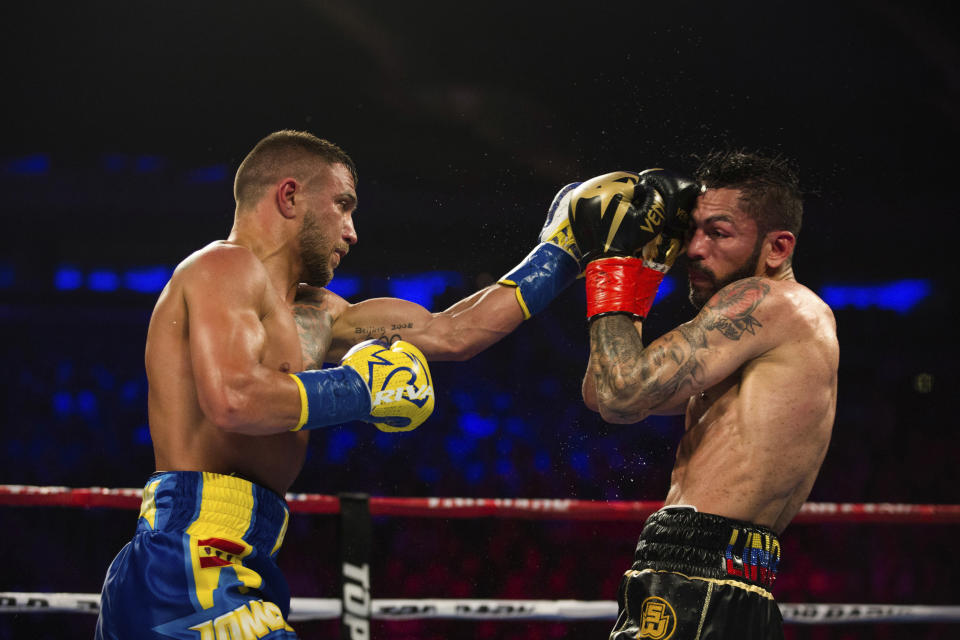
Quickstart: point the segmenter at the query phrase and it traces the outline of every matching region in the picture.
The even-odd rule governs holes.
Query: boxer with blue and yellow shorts
[[[294,639],[298,637],[286,621],[289,611],[289,588],[275,561],[286,530],[289,512],[284,499],[270,490],[238,477],[205,472],[180,471],[156,473],[149,478],[145,488],[135,538],[120,551],[108,570],[101,597],[101,610],[95,637],[99,640],[183,639],[214,640]]]

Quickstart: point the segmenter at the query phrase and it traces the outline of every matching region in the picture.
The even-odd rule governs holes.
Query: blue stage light
[[[68,266],[63,266],[56,271],[54,277],[54,285],[57,290],[64,291],[70,291],[78,289],[83,285],[83,274],[79,269]]]
[[[349,453],[358,443],[358,436],[354,430],[344,428],[332,432],[327,442],[326,453],[326,460],[333,463],[343,463],[347,458]]]
[[[586,477],[591,475],[590,457],[584,451],[577,450],[572,453],[569,458],[569,464],[578,475]]]
[[[890,310],[903,314],[907,313],[933,294],[933,284],[927,279],[906,279],[888,283],[874,284],[835,284],[825,285],[819,292],[822,299],[833,309],[854,308],[859,309],[876,308]]]
[[[120,283],[120,277],[116,272],[104,269],[99,269],[90,272],[87,278],[87,283],[89,290],[101,292],[112,292],[118,290]]]
[[[463,277],[459,272],[437,271],[418,274],[404,275],[391,277],[388,282],[390,294],[394,297],[414,302],[429,309],[433,309],[433,301],[435,296],[441,294],[449,287],[462,286]]]
[[[459,423],[462,430],[471,436],[479,438],[487,437],[493,434],[497,431],[497,420],[472,413],[466,413],[460,416]]]
[[[330,283],[326,284],[326,288],[342,298],[348,299],[358,294],[362,287],[362,282],[361,278],[354,276],[337,274]]]
[[[134,291],[142,293],[157,293],[161,291],[169,280],[173,272],[173,268],[168,266],[154,266],[150,267],[142,267],[130,269],[124,273],[123,280],[125,288]]]
[[[73,400],[72,396],[69,392],[61,391],[53,394],[52,401],[53,410],[57,415],[64,416],[70,415],[73,411]]]
[[[204,167],[192,170],[187,175],[188,182],[196,184],[216,183],[226,181],[229,177],[229,171],[226,165],[211,165],[213,166]]]
[[[49,172],[51,164],[49,154],[38,153],[12,159],[7,163],[5,168],[7,173],[24,176],[29,175],[44,175]]]
[[[657,291],[654,301],[656,302],[669,295],[676,289],[677,285],[675,279],[669,276],[665,276],[661,282]]]
[[[81,390],[75,395],[77,409],[81,414],[89,417],[96,414],[98,404],[96,396],[91,390]]]
[[[0,289],[5,289],[10,288],[14,285],[16,278],[16,272],[14,266],[9,264],[0,264]]]
[[[166,163],[164,158],[160,156],[148,155],[141,155],[136,158],[134,165],[136,172],[141,174],[156,173],[162,170]]]
[[[148,424],[143,424],[137,428],[134,433],[134,440],[136,444],[143,445],[152,445],[152,439],[150,433]]]

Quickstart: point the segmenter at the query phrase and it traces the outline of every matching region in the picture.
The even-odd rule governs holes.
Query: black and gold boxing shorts
[[[609,640],[644,639],[656,640],[783,639],[782,617],[770,589],[776,577],[780,558],[780,544],[775,532],[765,527],[696,511],[688,507],[667,507],[651,515],[646,522],[637,546],[634,563],[621,580],[618,596],[620,612]]]

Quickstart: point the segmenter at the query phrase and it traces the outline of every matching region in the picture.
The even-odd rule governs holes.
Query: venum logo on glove
[[[662,225],[666,216],[665,215],[664,201],[660,194],[656,191],[652,191],[652,197],[653,201],[647,209],[640,228],[651,233],[655,233],[655,229],[659,229]]]

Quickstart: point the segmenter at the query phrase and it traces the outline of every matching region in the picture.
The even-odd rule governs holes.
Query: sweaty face
[[[304,282],[312,286],[321,287],[326,286],[331,280],[333,276],[333,266],[329,263],[333,245],[313,215],[306,215],[299,236],[300,257],[303,264],[304,273],[302,277]]]
[[[303,222],[298,236],[300,256],[303,267],[302,281],[313,286],[325,286],[332,279],[334,270],[357,239],[352,217],[357,201],[352,178],[347,168],[340,164],[323,166],[318,174],[306,186],[303,204]]]
[[[689,285],[689,300],[700,309],[712,296],[725,286],[737,280],[761,274],[760,263],[764,237],[758,233],[756,222],[740,208],[739,191],[734,189],[710,189],[698,198],[698,203],[692,214],[692,225],[690,242],[687,248]]]

